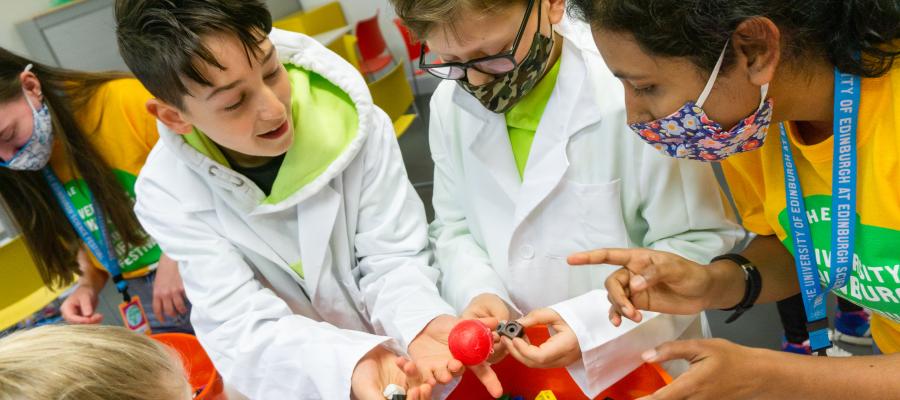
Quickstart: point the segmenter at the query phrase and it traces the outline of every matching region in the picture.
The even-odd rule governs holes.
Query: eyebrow
[[[260,62],[260,64],[265,64],[274,57],[276,50],[276,48],[273,44],[272,46],[268,52]]]
[[[627,73],[616,71],[612,71],[613,75],[617,78],[625,80],[639,80],[647,78],[647,76],[641,75],[631,75]]]
[[[206,99],[207,100],[209,100],[218,94],[234,88],[242,81],[238,80],[226,85],[218,87],[210,93]]]
[[[206,100],[209,100],[215,96],[221,93],[232,89],[236,87],[242,80],[237,80],[226,85],[218,87],[211,92],[207,97]],[[276,50],[274,44],[271,48],[261,61],[260,64],[265,64],[274,57]]]

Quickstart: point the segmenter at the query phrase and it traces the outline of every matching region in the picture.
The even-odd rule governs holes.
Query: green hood
[[[294,137],[293,143],[286,154],[269,196],[263,200],[262,204],[278,204],[321,176],[357,137],[359,121],[356,107],[350,96],[334,84],[315,72],[290,64],[285,64],[291,85],[292,96],[291,103]],[[184,136],[184,140],[194,149],[213,160],[225,166],[230,166],[219,147],[201,131],[196,129],[191,133]]]

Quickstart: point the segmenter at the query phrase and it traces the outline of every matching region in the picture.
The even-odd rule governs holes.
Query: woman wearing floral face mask
[[[573,9],[592,24],[596,44],[614,74],[625,84],[629,121],[637,135],[670,156],[702,160],[720,160],[746,228],[758,235],[743,253],[723,256],[704,266],[671,254],[650,250],[604,249],[569,257],[571,264],[611,263],[625,266],[606,281],[612,305],[609,312],[612,323],[642,319],[642,310],[689,314],[703,309],[734,308],[734,318],[757,302],[771,302],[802,292],[812,348],[821,352],[830,345],[823,297],[828,291],[873,311],[871,330],[878,349],[885,354],[900,352],[900,187],[900,149],[898,139],[900,126],[900,2],[894,0],[660,0],[649,2],[626,0],[570,0]],[[667,343],[643,355],[651,362],[685,358],[693,363],[691,370],[649,399],[739,399],[832,398],[881,399],[898,397],[900,364],[896,355],[833,359],[746,348],[719,339]]]
[[[79,274],[78,287],[65,299],[60,308],[63,318],[72,323],[99,323],[103,317],[96,309],[99,293],[111,275],[125,298],[135,296],[146,302],[151,328],[157,331],[192,331],[187,316],[189,309],[176,263],[161,253],[158,247],[142,230],[132,210],[134,181],[145,159],[158,138],[154,118],[145,112],[144,103],[151,97],[138,82],[124,74],[106,73],[82,73],[43,66],[0,48],[0,192],[34,257],[40,273],[49,287],[65,287]]]
[[[622,89],[606,68],[593,43],[588,25],[567,19],[564,0],[517,0],[495,1],[455,0],[392,0],[398,15],[442,60],[436,63],[420,62],[420,67],[445,80],[431,99],[430,144],[435,165],[434,204],[436,217],[430,230],[442,276],[442,293],[466,318],[493,317],[507,321],[543,307],[550,307],[521,320],[529,325],[556,319],[555,334],[544,346],[561,350],[564,356],[542,360],[534,357],[526,346],[497,341],[493,362],[509,353],[528,366],[568,367],[573,378],[591,398],[640,364],[640,352],[665,340],[702,335],[698,318],[659,315],[623,330],[612,327],[605,317],[588,312],[607,300],[601,284],[613,267],[571,269],[565,262],[565,255],[594,244],[625,247],[649,247],[676,253],[701,263],[732,248],[742,232],[726,219],[709,166],[665,157],[630,134],[626,125]]]

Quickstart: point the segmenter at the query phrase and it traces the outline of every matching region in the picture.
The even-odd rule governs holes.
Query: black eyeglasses
[[[530,0],[527,6],[524,18],[518,31],[511,50],[496,55],[479,58],[462,63],[453,62],[437,64],[429,64],[425,63],[425,45],[423,41],[419,64],[419,69],[424,70],[439,78],[447,80],[458,80],[466,78],[468,69],[473,68],[483,73],[491,75],[499,75],[512,71],[517,67],[518,63],[514,58],[521,40],[522,35],[529,19],[535,0]],[[538,13],[538,19],[540,22],[540,7]]]

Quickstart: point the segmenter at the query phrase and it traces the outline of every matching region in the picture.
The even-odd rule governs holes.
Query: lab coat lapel
[[[520,180],[513,155],[504,116],[500,114],[496,114],[486,109],[473,97],[459,88],[455,88],[453,98],[455,104],[474,118],[465,118],[466,126],[460,126],[458,134],[463,135],[462,143],[472,152],[478,165],[471,165],[474,170],[483,171],[483,174],[489,176],[505,195],[510,202],[515,198],[519,190]]]
[[[298,205],[298,228],[303,272],[310,298],[315,299],[318,283],[325,261],[326,255],[329,249],[329,244],[341,201],[341,196],[329,186],[325,186],[317,193]]]
[[[601,110],[596,107],[595,93],[587,73],[587,67],[580,49],[569,41],[564,41],[561,64],[557,82],[538,127],[526,167],[524,177],[515,212],[514,229],[518,227],[528,216],[562,181],[569,167],[567,149],[569,140],[583,129],[599,122]]]
[[[251,226],[258,226],[262,224],[255,224],[253,220],[260,217],[249,214],[254,207],[254,199],[248,193],[242,192],[239,193],[233,192],[223,194],[231,207],[235,209],[235,213],[230,215],[223,215],[221,219],[224,231],[228,233],[234,243],[237,243],[260,255],[275,264],[285,269],[289,268],[286,262],[265,240],[264,237],[254,230]]]

